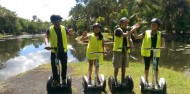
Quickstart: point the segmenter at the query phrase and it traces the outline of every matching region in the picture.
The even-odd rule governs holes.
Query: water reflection
[[[39,65],[50,62],[50,51],[48,51],[44,49],[45,45],[44,44],[43,37],[37,37],[39,38],[31,39],[20,39],[9,40],[1,42],[0,43],[4,45],[0,45],[1,49],[0,60],[1,60],[0,64],[1,68],[0,73],[0,80],[4,80],[7,79],[7,78],[15,75],[21,73],[39,66]],[[71,45],[68,45],[68,50],[69,48],[68,55],[68,62],[78,62],[78,61],[71,53],[72,50],[73,52],[73,49]]]
[[[45,45],[44,44],[40,46],[39,49],[35,49],[32,45],[24,47],[24,49],[20,51],[20,56],[13,58],[7,61],[5,65],[5,68],[1,69],[0,72],[0,80],[7,79],[7,78],[15,75],[26,71],[34,68],[40,66],[38,65],[44,64],[50,62],[50,51],[44,50]],[[77,60],[73,55],[69,55],[68,60],[68,62],[77,62]],[[68,54],[70,54],[70,51],[68,51]],[[68,47],[71,48],[70,44]]]
[[[5,67],[6,68],[1,69],[0,72],[0,77],[1,81],[3,79],[7,79],[7,78],[15,75],[26,71],[36,67],[40,65],[48,62],[49,60],[50,59],[46,57],[49,57],[49,52],[47,51],[38,51],[36,52],[27,54],[16,57],[11,59],[6,62]]]

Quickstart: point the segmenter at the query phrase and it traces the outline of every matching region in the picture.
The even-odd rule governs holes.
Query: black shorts
[[[150,57],[144,57],[145,69],[145,70],[149,70],[150,65],[150,61],[151,63],[153,59],[153,54],[152,51]],[[159,57],[156,57],[157,64],[156,69],[157,72],[158,70]]]

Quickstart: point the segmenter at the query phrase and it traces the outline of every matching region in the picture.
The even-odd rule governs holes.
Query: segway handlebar
[[[46,47],[43,49],[49,50],[54,49],[55,50],[59,47]]]
[[[106,52],[88,52],[91,54],[97,54],[104,53]]]
[[[120,47],[117,49],[129,49],[133,47],[129,47],[123,46],[125,47]]]
[[[162,47],[158,48],[143,48],[146,50],[155,50],[164,49],[166,47]]]

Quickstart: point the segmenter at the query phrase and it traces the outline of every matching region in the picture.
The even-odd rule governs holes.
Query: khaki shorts
[[[121,68],[122,64],[123,61],[125,67],[129,67],[129,56],[127,52],[126,57],[125,57],[123,53],[119,52],[113,52],[113,59],[112,60],[114,69],[115,68]],[[124,60],[125,58],[126,60],[127,61]]]

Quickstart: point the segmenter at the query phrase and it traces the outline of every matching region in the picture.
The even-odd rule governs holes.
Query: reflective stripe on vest
[[[97,59],[97,56],[99,55],[95,54],[90,54],[90,52],[103,52],[102,40],[98,40],[96,36],[94,35],[96,34],[92,34],[90,37],[89,42],[87,48],[86,55],[88,59],[92,60]],[[103,61],[103,54],[101,54],[99,60],[99,61]]]
[[[50,30],[49,28],[50,32],[50,43],[51,47],[57,47],[57,43],[58,39],[57,41],[57,36],[56,32],[54,28],[54,26],[50,26]],[[67,52],[67,37],[65,27],[61,25],[60,27],[61,27],[62,40],[64,49],[64,52]],[[54,52],[56,51],[52,50],[50,51]]]
[[[142,57],[143,56],[149,57],[150,55],[150,50],[146,50],[143,48],[151,48],[151,30],[146,30],[145,33],[145,35],[142,42],[141,53]],[[157,31],[157,39],[156,48],[160,48],[161,46],[161,32],[159,31]],[[159,50],[156,55],[156,57],[160,57],[160,50]]]
[[[123,47],[123,38],[125,38],[127,42],[127,47],[129,47],[129,43],[128,36],[126,37],[121,37],[123,36],[119,37],[114,35],[114,42],[113,47],[113,51],[122,52],[122,49],[117,49]],[[120,28],[117,28],[119,29],[123,32],[124,31]],[[130,53],[130,49],[129,48],[128,53]],[[114,31],[114,33],[115,33],[117,29]]]

